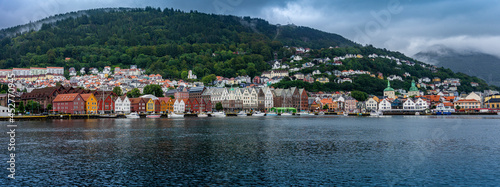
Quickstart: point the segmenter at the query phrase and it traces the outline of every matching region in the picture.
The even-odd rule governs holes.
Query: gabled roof
[[[88,98],[89,98],[94,95],[90,93],[91,94],[81,94],[81,96],[85,102],[86,100],[87,102]]]
[[[56,96],[56,98],[52,101],[55,102],[66,102],[73,101],[80,95],[77,93],[73,94],[60,94]]]

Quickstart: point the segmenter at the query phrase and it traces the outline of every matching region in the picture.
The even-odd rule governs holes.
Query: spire
[[[394,89],[390,87],[390,82],[388,79],[387,88],[383,90],[385,91],[383,92],[390,91],[394,91]]]

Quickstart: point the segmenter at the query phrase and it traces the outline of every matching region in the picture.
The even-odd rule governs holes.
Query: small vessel
[[[420,115],[420,112],[415,112],[415,115]]]
[[[169,113],[168,116],[168,118],[184,118],[184,114]]]
[[[294,114],[287,112],[283,113],[281,113],[281,116],[291,116]]]
[[[248,114],[244,111],[240,111],[237,115],[239,117],[246,117],[247,115]]]
[[[125,114],[126,118],[132,119],[136,119],[140,118],[139,114],[135,112],[133,112],[127,115],[126,116]]]
[[[216,112],[212,114],[214,115],[212,116],[217,117],[226,117],[226,116],[225,112]]]
[[[319,115],[324,115],[326,114],[322,111],[317,114]]]
[[[265,114],[267,115],[265,116],[275,116],[279,115],[275,112],[270,112]]]
[[[149,114],[151,115],[147,115],[146,118],[159,118],[162,116],[158,114]]]
[[[308,114],[311,115],[313,116],[316,115],[314,112],[312,112]]]
[[[345,116],[346,116],[350,115],[346,112],[343,112],[344,117]]]
[[[380,111],[372,111],[371,113],[370,111],[370,116],[381,116],[384,114]]]
[[[200,118],[208,117],[208,114],[204,113],[201,113],[196,116]]]
[[[265,116],[265,113],[257,111],[258,112],[253,113],[252,116]]]
[[[305,116],[309,115],[309,113],[305,111],[303,111],[296,114],[300,116]]]

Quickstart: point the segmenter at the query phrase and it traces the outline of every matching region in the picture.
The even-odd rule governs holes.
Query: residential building
[[[98,109],[97,104],[98,101],[92,93],[88,93],[90,94],[81,94],[82,99],[85,101],[85,110],[86,114],[96,114]]]
[[[370,98],[364,103],[366,103],[365,105],[366,107],[364,108],[368,111],[377,111],[378,109],[378,103],[374,98]]]
[[[53,111],[61,113],[72,114],[85,114],[85,102],[81,96],[80,94],[76,93],[72,94],[61,94],[57,95],[55,99],[53,101],[54,106],[53,107]]]

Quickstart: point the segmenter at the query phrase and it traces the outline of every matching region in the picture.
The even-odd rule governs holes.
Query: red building
[[[161,111],[161,100],[159,99],[154,101],[155,103],[155,110],[154,108],[155,112],[156,113],[160,113]]]
[[[85,114],[85,102],[81,95],[77,93],[73,94],[61,94],[57,95],[55,99],[52,101],[53,105],[53,111],[55,112],[71,114]]]
[[[144,113],[146,113],[146,107],[147,101],[143,98],[130,98],[130,108],[131,112]]]
[[[98,113],[113,113],[115,109],[114,99],[113,99],[111,94],[107,94],[109,95],[102,95],[104,96],[100,98],[96,97],[98,100]]]
[[[183,89],[175,93],[174,94],[175,99],[189,99],[189,92],[185,86]]]
[[[195,113],[199,113],[200,111],[200,103],[199,99],[193,98],[189,99],[190,102],[188,103],[192,106],[190,106],[191,111]]]
[[[210,100],[202,99],[198,99],[199,107],[199,111],[202,112],[212,111],[212,105]]]

